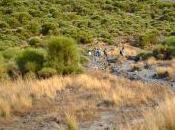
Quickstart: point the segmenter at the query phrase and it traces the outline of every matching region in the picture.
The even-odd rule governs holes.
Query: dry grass
[[[61,77],[54,77],[50,79],[44,80],[26,80],[8,81],[1,82],[0,87],[0,116],[7,117],[16,113],[17,112],[25,112],[25,110],[30,110],[33,106],[35,101],[40,100],[44,98],[54,99],[60,93],[63,91],[69,90],[69,93],[65,95],[63,100],[60,104],[60,109],[56,108],[60,111],[73,113],[78,112],[79,116],[83,118],[93,115],[90,110],[94,109],[99,101],[104,101],[115,106],[129,105],[133,105],[138,106],[143,104],[147,104],[150,102],[156,102],[161,99],[163,99],[162,95],[164,95],[171,92],[166,88],[162,86],[153,84],[144,84],[140,82],[127,80],[128,79],[121,78],[108,74],[104,74],[100,72],[95,72],[97,73],[87,74],[76,75]],[[85,114],[82,117],[82,113]],[[87,104],[92,104],[91,106]]]
[[[135,63],[131,65],[131,71],[139,71],[143,69],[144,67],[144,62],[137,62],[139,63]]]
[[[125,50],[127,54],[127,55],[131,56],[135,56],[142,52],[143,51],[139,48],[132,46],[128,44],[126,44],[124,45],[125,49]]]
[[[152,57],[151,57],[146,60],[147,64],[152,65],[154,65],[158,63],[159,62],[156,58]]]
[[[165,66],[161,67],[163,66],[159,67],[157,67],[156,70],[156,74],[158,78],[169,78],[171,80],[175,80],[175,71],[174,66],[169,66],[163,67]]]
[[[161,105],[154,110],[155,111],[145,113],[145,118],[144,122],[143,122],[139,125],[133,128],[130,128],[130,130],[132,129],[133,130],[174,130],[175,128],[175,98],[170,97],[172,98],[168,98],[161,104],[159,104]]]
[[[78,124],[75,116],[68,113],[66,113],[66,123],[68,127],[68,130],[78,130]]]

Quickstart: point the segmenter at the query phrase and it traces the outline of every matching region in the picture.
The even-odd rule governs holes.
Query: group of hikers
[[[99,68],[104,69],[108,68],[106,67],[109,66],[109,59],[114,58],[116,57],[117,51],[117,50],[113,48],[109,48],[105,47],[103,48],[99,47],[99,49],[97,46],[96,48],[89,50],[88,52],[89,58],[90,56],[92,60],[91,65],[93,67],[99,69]],[[119,47],[119,54],[123,57],[125,57],[126,56],[125,51],[125,49],[123,45],[120,49]]]
[[[102,49],[100,48],[94,48],[93,50],[89,50],[88,53],[89,56],[101,57],[102,56],[108,57],[109,56],[109,52],[107,48]],[[124,45],[121,49],[120,47],[120,55],[124,57],[125,55],[125,50]],[[114,49],[114,51],[115,51],[115,50]]]

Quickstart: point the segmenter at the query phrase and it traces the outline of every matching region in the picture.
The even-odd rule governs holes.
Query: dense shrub
[[[27,28],[29,30],[34,34],[39,34],[40,30],[41,30],[41,26],[39,22],[37,21],[39,20],[32,20],[32,21],[28,23]]]
[[[42,42],[41,44],[42,40],[39,38],[41,37],[31,37],[29,40],[29,45],[34,47],[38,47],[42,46]]]
[[[156,58],[161,59],[172,59],[175,55],[175,37],[173,36],[165,38],[165,41],[161,44],[156,47],[153,51],[153,54]]]
[[[79,70],[79,64],[80,58],[78,48],[75,41],[73,39],[65,37],[52,37],[48,42],[48,53],[49,59],[48,61],[50,66],[56,69],[58,73],[65,74],[69,73],[76,72]]]
[[[0,56],[0,74],[4,73],[6,71],[5,64],[5,60],[3,56],[2,55],[1,53]]]
[[[24,74],[28,72],[32,72],[36,73],[37,71],[41,70],[46,58],[46,53],[45,51],[40,49],[35,49],[29,48],[25,50],[17,57],[16,61],[17,59],[17,64],[19,68],[23,75]]]
[[[8,74],[9,78],[14,79],[16,79],[20,77],[21,75],[21,73],[18,67],[14,61],[9,62],[6,66],[6,73]]]
[[[13,43],[10,41],[6,40],[2,41],[0,39],[0,51],[4,51],[4,50],[9,48],[12,47],[13,47]]]
[[[31,17],[29,13],[27,12],[16,12],[13,14],[16,19],[22,24],[26,24],[30,21]]]
[[[54,24],[50,22],[46,23],[44,23],[41,28],[41,32],[43,35],[47,35],[51,33],[52,33],[52,31],[56,28],[55,24]]]
[[[9,77],[7,73],[7,71],[6,62],[3,56],[2,55],[1,53],[0,55],[0,80],[9,79]]]
[[[155,32],[148,32],[140,36],[139,37],[138,46],[144,48],[149,46],[158,44],[160,39],[159,40],[159,35]]]
[[[28,72],[22,77],[27,80],[30,79],[36,79],[37,77],[36,73],[29,71],[31,72]]]
[[[0,5],[0,13],[1,17],[0,22],[1,29],[3,29],[3,34],[11,40],[11,37],[19,37],[20,42],[16,39],[14,43],[18,42],[19,44],[23,41],[33,36],[39,35],[39,33],[46,35],[60,34],[57,32],[61,32],[61,34],[75,38],[82,43],[89,43],[91,38],[104,38],[108,42],[113,43],[112,40],[119,36],[123,35],[128,36],[133,35],[137,35],[150,30],[156,30],[162,34],[169,34],[175,31],[174,25],[175,17],[175,3],[167,1],[163,2],[156,0],[118,0],[81,0],[71,1],[39,0],[1,0]],[[25,29],[19,34],[13,31],[18,27]],[[13,32],[9,35],[6,31],[9,31],[9,30]],[[99,33],[104,32],[104,37]],[[26,36],[21,36],[24,32]]]
[[[77,38],[78,42],[83,44],[92,43],[93,39],[93,37],[90,33],[83,31],[79,31],[78,34]]]
[[[141,53],[140,53],[137,55],[135,60],[137,61],[140,60],[146,60],[154,55],[150,52],[143,52]]]
[[[20,48],[18,47],[12,47],[10,48],[9,48],[3,51],[2,52],[3,57],[10,60],[15,59],[15,58],[20,52]]]
[[[41,68],[43,69],[39,71],[38,74],[40,78],[48,78],[53,76],[58,73],[57,72],[55,69],[48,67],[43,67],[45,68]]]
[[[167,37],[164,42],[164,44],[166,44],[170,46],[175,47],[175,36],[169,36],[171,37]]]
[[[0,29],[3,29],[8,27],[9,26],[6,22],[2,21],[0,21]]]

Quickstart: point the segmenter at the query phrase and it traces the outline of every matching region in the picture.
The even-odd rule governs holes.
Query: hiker
[[[102,49],[103,48],[99,48],[99,56],[102,57],[104,55]]]
[[[88,54],[90,56],[92,56],[92,53],[89,49]]]
[[[94,48],[93,51],[93,55],[96,56],[96,50],[98,49]]]
[[[103,51],[103,52],[106,58],[108,56],[106,47]]]
[[[95,51],[95,55],[96,57],[100,57],[100,50],[97,48]]]
[[[125,50],[124,45],[120,50],[120,54],[121,56],[125,56],[125,52],[124,48]]]

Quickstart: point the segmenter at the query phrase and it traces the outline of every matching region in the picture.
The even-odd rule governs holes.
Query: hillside
[[[175,49],[175,0],[0,0],[0,130],[105,130],[175,130]]]
[[[94,37],[111,44],[114,43],[116,38],[120,36],[134,36],[136,39],[140,35],[145,33],[156,32],[160,33],[164,35],[169,35],[175,32],[175,3],[171,2],[155,0],[63,0],[7,0],[1,0],[0,5],[0,50],[6,49],[10,46],[26,45],[27,43],[24,41],[28,41],[31,37],[43,35],[43,36],[58,35],[62,35],[69,36],[76,39],[80,43],[91,43]]]

